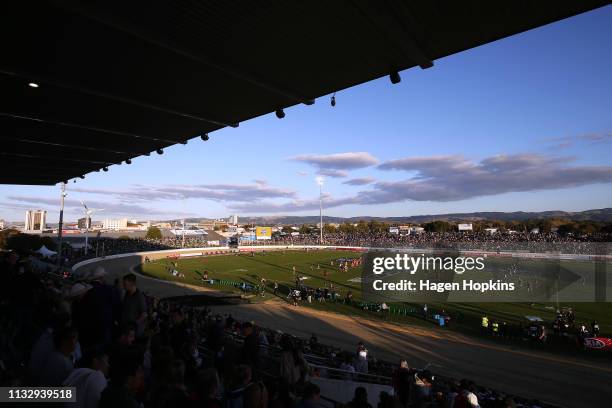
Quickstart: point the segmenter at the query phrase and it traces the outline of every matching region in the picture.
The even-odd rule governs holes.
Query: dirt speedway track
[[[612,367],[608,361],[601,362],[507,346],[498,343],[435,328],[402,326],[290,306],[279,302],[261,304],[224,306],[213,307],[214,312],[231,314],[240,320],[252,320],[261,325],[304,337],[316,333],[320,343],[333,344],[352,351],[359,340],[363,340],[374,357],[392,361],[406,358],[411,366],[420,367],[430,364],[433,372],[457,378],[469,378],[479,384],[528,398],[534,398],[563,407],[609,407],[612,400]],[[204,289],[184,286],[147,277],[139,277],[138,284],[148,294],[163,297],[196,294]],[[131,268],[141,262],[141,256],[132,256],[124,258],[109,259],[83,266],[76,271],[81,274],[101,264],[107,269],[110,280],[130,272]]]

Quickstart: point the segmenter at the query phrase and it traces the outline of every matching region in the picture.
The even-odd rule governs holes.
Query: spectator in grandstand
[[[151,398],[151,402],[154,407],[163,408],[171,408],[188,406],[189,400],[185,384],[185,363],[179,358],[174,358],[169,365],[168,369],[165,373],[163,382],[159,382],[154,390]]]
[[[195,391],[194,391],[191,396],[192,406],[200,408],[222,408],[222,401],[218,399],[220,388],[220,382],[217,370],[209,368],[199,372],[197,376]]]
[[[355,389],[353,399],[347,404],[348,408],[372,408],[371,404],[368,403],[368,399],[367,392],[365,388],[360,386]]]
[[[281,352],[280,361],[280,376],[285,382],[291,386],[294,386],[298,383],[303,382],[308,371],[308,365],[303,355],[300,347],[294,343],[289,335],[283,334],[280,341]]]
[[[232,328],[235,321],[234,317],[233,319],[231,312],[226,318],[225,324],[225,328],[228,329]]]
[[[121,301],[120,294],[116,287],[106,284],[105,280],[107,275],[105,268],[101,266],[97,266],[88,278],[92,289],[88,294],[92,299],[89,314],[92,320],[96,321],[96,333],[93,334],[97,340],[93,343],[103,344],[107,344],[111,341],[113,328],[120,321],[121,305]],[[80,333],[80,340],[83,345],[86,344]]]
[[[315,384],[311,383],[307,383],[304,388],[302,398],[295,407],[298,408],[318,408],[319,406],[320,392],[320,388]]]
[[[246,389],[244,395],[243,408],[268,408],[269,397],[267,389],[265,385],[262,381],[258,381],[249,385]]]
[[[176,356],[177,355],[181,354],[183,350],[182,349],[189,339],[190,335],[188,325],[184,311],[180,308],[176,308],[172,314],[172,325],[169,332],[170,338],[170,343]]]
[[[433,377],[427,369],[423,371],[415,374],[411,383],[410,395],[412,402],[412,406],[417,407],[421,407],[426,405],[431,398],[432,394],[433,381]]]
[[[125,289],[125,293],[122,304],[122,324],[134,324],[136,327],[136,333],[137,337],[141,336],[144,331],[144,326],[147,314],[147,305],[144,296],[136,286],[136,277],[132,272],[123,277],[123,285]]]
[[[256,331],[251,322],[245,322],[242,326],[242,333],[244,337],[244,344],[241,353],[240,359],[241,363],[245,364],[249,366],[253,369],[258,368],[260,346],[258,333]]]
[[[92,348],[85,352],[79,362],[78,367],[74,369],[64,381],[62,385],[76,388],[76,402],[70,405],[75,408],[97,408],[103,391],[107,385],[107,379],[109,368],[108,355],[104,349],[100,348]]]
[[[479,403],[478,398],[475,393],[476,388],[473,382],[468,380],[462,379],[459,385],[459,391],[455,399],[454,408],[475,408],[480,407]]]
[[[95,292],[93,285],[77,283],[73,287],[73,291],[80,291],[74,297],[72,304],[72,320],[79,333],[79,339],[83,348],[88,348],[96,345],[105,345],[109,343],[111,338],[111,332],[113,324],[111,299],[104,296],[100,290],[100,285]]]
[[[295,396],[292,391],[293,387],[288,384],[288,383],[281,378],[277,382],[276,387],[276,391],[270,401],[269,408],[295,408]]]
[[[109,383],[102,393],[100,401],[99,408],[140,408],[141,405],[137,398],[144,388],[144,372],[142,362],[142,357],[133,351],[128,351],[111,356],[109,375]]]
[[[223,323],[221,315],[216,315],[213,321],[209,322],[206,332],[206,339],[208,347],[214,352],[216,357],[220,356],[224,346],[225,342],[225,327]],[[229,329],[233,326],[229,326],[227,328]]]
[[[197,378],[197,374],[203,365],[203,357],[199,350],[199,340],[197,336],[192,333],[187,339],[183,345],[181,345],[182,349],[180,355],[185,364],[185,378],[189,379],[190,381]]]
[[[392,408],[397,405],[397,401],[387,392],[382,390],[379,394],[379,400],[377,404],[376,408]]]
[[[344,372],[343,378],[347,380],[351,380],[353,379],[356,372],[355,368],[353,364],[353,359],[348,355],[347,354],[339,367],[339,369],[346,372],[345,374]]]
[[[53,315],[52,314],[50,322],[36,341],[31,351],[28,366],[28,383],[35,385],[39,384],[41,371],[48,357],[54,350],[54,333],[66,327],[70,321],[70,315],[67,313],[57,313]]]
[[[119,348],[123,350],[128,349],[134,342],[136,338],[136,328],[135,324],[131,323],[127,323],[121,325],[118,332],[118,336],[113,346]]]
[[[227,408],[246,408],[247,402],[251,402],[250,398],[253,394],[247,395],[247,389],[252,388],[254,384],[252,380],[252,369],[247,365],[239,365],[234,368],[234,372],[226,395],[226,404]]]
[[[54,349],[47,357],[40,372],[40,386],[60,386],[74,368],[72,354],[76,349],[78,338],[78,334],[75,328],[67,327],[69,328],[61,328],[54,332]]]
[[[315,333],[313,333],[310,338],[309,341],[309,345],[312,349],[312,347],[316,347],[318,343],[318,341],[317,337]]]
[[[400,368],[396,372],[395,377],[393,382],[394,390],[397,399],[401,406],[407,407],[410,401],[411,384],[416,371],[412,369],[409,369],[407,364],[400,364]]]
[[[357,349],[355,361],[355,368],[356,372],[361,373],[368,374],[368,351],[363,342],[359,342]]]

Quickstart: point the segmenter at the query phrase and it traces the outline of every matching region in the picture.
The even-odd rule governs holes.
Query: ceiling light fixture
[[[399,73],[398,72],[394,70],[389,75],[390,80],[392,84],[396,84],[401,82],[401,78]]]

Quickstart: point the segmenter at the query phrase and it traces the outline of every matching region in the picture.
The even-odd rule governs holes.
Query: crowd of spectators
[[[435,376],[428,371],[409,368],[404,361],[399,367],[371,357],[362,342],[356,350],[348,351],[319,343],[315,334],[309,339],[301,339],[273,329],[258,327],[254,322],[240,321],[229,315],[221,316],[204,307],[194,307],[177,300],[162,300],[148,296],[138,288],[136,276],[127,273],[120,281],[108,282],[105,269],[98,267],[78,280],[60,279],[55,275],[35,270],[29,258],[7,251],[0,260],[2,282],[0,296],[0,383],[4,386],[75,386],[77,391],[77,407],[150,407],[269,408],[315,408],[323,402],[314,378],[335,375],[347,380],[367,381],[366,374],[393,375],[394,394],[381,393],[379,407],[399,408],[416,407],[502,407],[517,406],[509,397],[476,386],[470,381],[456,381]],[[352,400],[337,403],[356,408],[369,408],[366,389],[358,387]],[[319,365],[308,363],[313,358]]]
[[[610,249],[606,244],[612,241],[612,235],[608,233],[596,233],[580,235],[563,235],[555,233],[518,233],[498,232],[494,233],[484,232],[458,232],[423,232],[403,235],[385,232],[381,233],[325,233],[323,238],[324,244],[329,245],[376,247],[450,248],[464,250],[519,250],[533,252],[557,251],[563,253],[596,254],[609,253]],[[320,237],[317,233],[294,235],[275,235],[270,243],[278,245],[320,245]]]

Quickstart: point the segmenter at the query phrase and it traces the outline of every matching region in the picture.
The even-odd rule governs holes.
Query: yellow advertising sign
[[[270,240],[272,235],[272,231],[271,227],[256,227],[256,239],[259,240]]]

